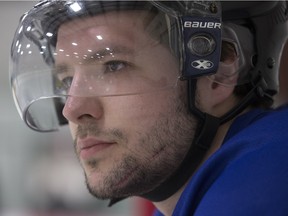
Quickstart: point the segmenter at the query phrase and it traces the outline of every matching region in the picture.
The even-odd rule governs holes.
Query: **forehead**
[[[111,54],[122,53],[127,55],[136,57],[146,52],[155,52],[155,45],[160,42],[154,32],[160,31],[154,26],[156,14],[142,10],[134,11],[117,11],[89,17],[79,18],[67,22],[60,26],[57,36],[56,50],[57,56],[55,56],[55,61],[70,61],[76,58],[76,60],[89,57],[90,56],[102,56],[104,53],[107,57],[107,51]],[[159,22],[157,18],[155,22]]]
[[[90,17],[78,18],[68,22],[60,26],[57,39],[58,43],[67,41],[67,39],[89,37],[93,37],[93,39],[104,40],[121,35],[125,36],[129,40],[133,39],[136,35],[142,39],[145,34],[145,24],[151,15],[147,12],[142,10],[136,11],[122,11],[110,12]]]

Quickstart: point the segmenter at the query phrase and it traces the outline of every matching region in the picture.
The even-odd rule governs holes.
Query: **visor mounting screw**
[[[211,3],[209,8],[211,13],[215,13],[213,14],[217,13],[218,9],[217,10],[217,5],[215,3]]]
[[[266,63],[267,63],[268,68],[272,69],[273,68],[275,64],[275,60],[272,58],[270,57],[268,58]]]
[[[192,35],[192,36],[189,41],[188,40],[187,46],[192,54],[198,56],[205,56],[209,55],[215,50],[216,44],[215,40],[214,39],[211,35],[207,34],[194,34],[196,35]]]

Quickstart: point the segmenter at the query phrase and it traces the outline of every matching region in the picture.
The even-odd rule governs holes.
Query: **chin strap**
[[[261,98],[268,99],[268,101],[272,101],[270,94],[265,93],[266,85],[263,79],[260,76],[255,82],[250,84],[251,89],[249,93],[243,98],[241,102],[224,115],[220,117],[216,117],[203,112],[198,109],[195,104],[196,89],[197,83],[197,79],[188,79],[188,92],[189,108],[190,112],[197,116],[199,119],[199,124],[196,132],[196,136],[187,154],[177,170],[166,180],[160,185],[150,192],[140,195],[140,196],[149,200],[153,202],[157,202],[162,201],[168,198],[178,191],[189,179],[194,173],[203,161],[204,158],[210,148],[214,138],[220,125],[232,119],[242,112],[252,102],[257,98]],[[124,199],[125,198],[112,199],[109,205],[110,206]]]
[[[197,128],[200,133],[199,136],[194,141],[184,159],[175,173],[171,176],[163,183],[151,192],[141,195],[141,197],[145,198],[151,201],[156,202],[162,201],[170,197],[184,185],[192,175],[201,163],[208,150],[209,149],[220,123],[219,119],[207,114],[205,114],[204,124]]]

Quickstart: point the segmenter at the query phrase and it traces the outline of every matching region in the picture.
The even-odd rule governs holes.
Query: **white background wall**
[[[8,72],[9,74],[9,58],[11,42],[20,17],[23,13],[32,7],[38,1],[0,1],[0,112],[0,208],[0,215],[17,215],[21,216],[28,215],[48,215],[56,215],[56,212],[62,211],[67,215],[75,215],[79,216],[92,215],[121,215],[126,216],[133,215],[132,201],[128,200],[117,205],[111,208],[107,208],[107,202],[97,201],[89,195],[86,189],[81,169],[74,155],[71,138],[68,129],[64,127],[59,133],[39,133],[27,128],[21,120],[14,105],[11,93]]]

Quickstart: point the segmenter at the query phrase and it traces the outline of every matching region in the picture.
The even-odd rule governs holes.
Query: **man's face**
[[[64,116],[68,119],[75,146],[75,150],[84,171],[88,188],[96,197],[104,199],[143,194],[152,190],[174,172],[183,159],[193,139],[196,125],[195,119],[188,114],[184,83],[178,83],[177,87],[170,85],[176,83],[179,72],[178,63],[166,47],[150,36],[144,30],[147,26],[141,17],[146,17],[148,13],[137,11],[139,12],[113,12],[67,23],[62,26],[58,32],[56,64],[56,72],[61,80],[69,79],[69,94],[63,112]],[[106,54],[106,50],[112,50],[111,54]],[[96,56],[97,60],[93,60]]]

